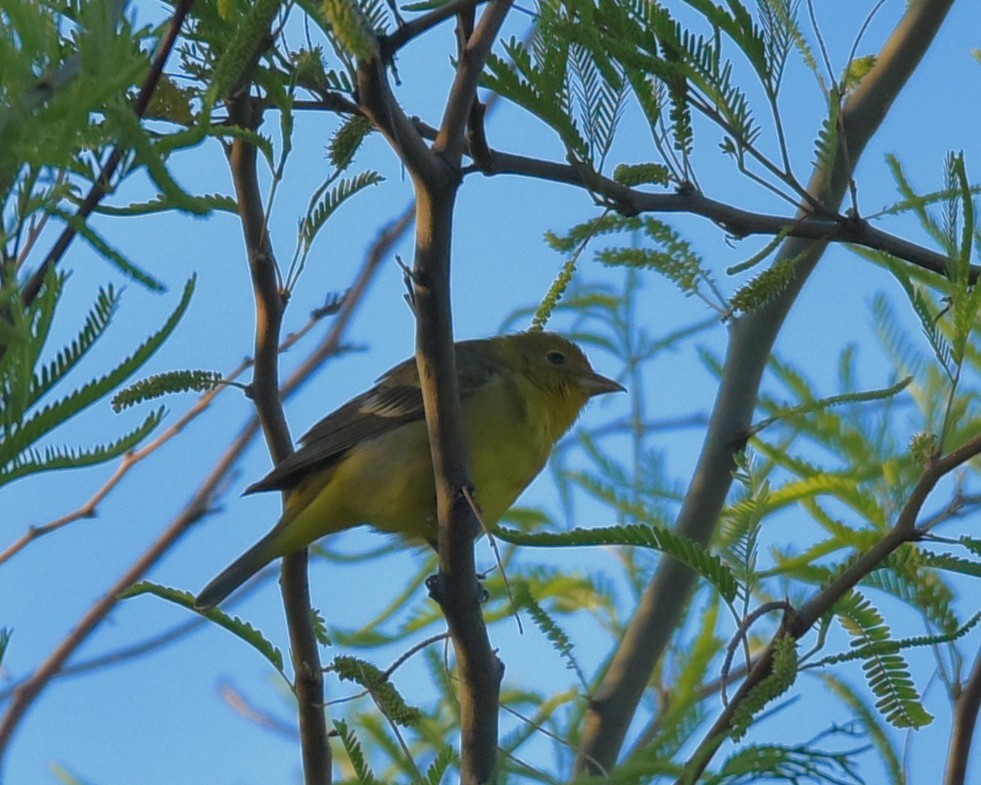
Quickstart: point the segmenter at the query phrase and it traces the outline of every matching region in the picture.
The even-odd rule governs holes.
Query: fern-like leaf
[[[366,689],[381,711],[396,724],[406,727],[418,724],[423,714],[416,708],[409,706],[390,680],[387,674],[365,660],[347,655],[336,656],[327,669],[335,672],[342,681],[353,681]]]
[[[577,528],[564,533],[529,533],[503,528],[495,529],[495,536],[512,544],[539,547],[571,547],[609,545],[636,546],[651,548],[671,556],[690,567],[714,586],[727,601],[732,602],[739,590],[737,579],[719,557],[706,551],[697,543],[660,527],[637,524],[625,526],[601,527],[590,529]]]
[[[38,440],[72,416],[114,390],[139,369],[157,350],[176,327],[188,307],[194,288],[194,277],[186,284],[179,304],[160,330],[149,337],[133,354],[104,376],[89,382],[60,400],[41,409],[23,423],[10,429],[1,447],[0,466],[27,449]]]
[[[895,642],[890,639],[890,632],[881,615],[868,599],[856,591],[852,591],[836,604],[834,612],[853,639],[852,646],[862,651],[863,669],[868,684],[878,699],[876,708],[888,722],[896,727],[922,728],[934,719],[923,707],[904,658],[899,654]]]
[[[146,594],[150,594],[188,609],[199,613],[245,642],[265,658],[285,680],[290,682],[285,672],[282,652],[264,637],[255,627],[239,618],[231,616],[216,608],[205,611],[197,611],[194,606],[195,597],[191,593],[147,581],[142,581],[131,586],[119,595],[119,599],[126,599]]]
[[[541,606],[532,595],[527,583],[521,582],[515,592],[515,599],[518,606],[526,609],[536,625],[557,652],[565,660],[567,669],[574,671],[584,690],[588,690],[586,678],[574,654],[573,645],[567,634]]]
[[[116,413],[134,405],[169,394],[192,391],[197,392],[209,391],[219,386],[223,378],[221,372],[201,370],[184,370],[158,374],[139,381],[116,394],[112,399],[111,404]]]
[[[458,762],[458,757],[453,747],[449,746],[444,746],[439,752],[436,757],[429,766],[425,774],[425,781],[426,785],[440,785],[446,772],[448,771],[450,767]]]
[[[366,762],[362,749],[361,744],[353,730],[342,719],[334,719],[333,724],[343,744],[356,776],[358,785],[382,785],[375,776]]]
[[[334,187],[330,187],[333,177],[326,182],[312,195],[306,216],[302,220],[300,226],[300,238],[304,248],[308,250],[319,232],[333,213],[350,198],[363,189],[382,182],[384,178],[378,173],[370,170],[361,173],[355,177],[342,179]]]
[[[34,473],[65,469],[80,468],[104,463],[126,453],[134,448],[153,431],[162,420],[165,410],[161,408],[149,414],[139,426],[113,442],[87,449],[60,447],[46,447],[42,452],[36,449],[29,449],[16,456],[9,464],[0,467],[0,486]]]

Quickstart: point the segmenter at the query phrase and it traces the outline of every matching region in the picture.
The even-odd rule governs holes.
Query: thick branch
[[[722,382],[696,469],[676,524],[676,532],[706,545],[711,538],[731,484],[735,453],[742,448],[749,429],[759,387],[774,341],[798,294],[826,247],[826,242],[792,238],[783,244],[778,258],[795,260],[797,276],[781,297],[733,322]],[[660,563],[592,700],[580,746],[579,769],[592,771],[609,770],[615,763],[631,721],[650,678],[682,616],[694,587],[695,574],[668,558]],[[922,0],[912,3],[859,89],[851,96],[843,112],[844,132],[841,139],[848,155],[837,155],[833,171],[816,170],[807,189],[832,207],[841,203],[853,169],[884,113],[919,62],[950,7],[952,0]]]
[[[477,785],[493,780],[497,754],[500,665],[492,650],[480,606],[480,589],[476,576],[473,541],[479,529],[469,497],[471,489],[470,467],[461,418],[454,349],[450,295],[451,230],[467,121],[475,98],[477,79],[510,5],[510,0],[498,0],[485,9],[475,30],[462,48],[456,74],[433,151],[396,102],[388,85],[382,58],[358,64],[358,87],[362,110],[385,135],[413,177],[416,194],[416,244],[412,280],[413,305],[417,321],[416,352],[434,471],[437,508],[440,572],[430,582],[431,592],[442,608],[450,630],[460,674],[461,736],[461,781],[466,785]]]
[[[978,714],[981,703],[981,651],[979,651],[969,679],[961,688],[954,701],[954,719],[944,781],[944,785],[965,785],[970,754],[973,743]]]
[[[476,99],[476,87],[490,50],[511,7],[513,0],[495,0],[483,12],[473,34],[460,53],[460,60],[434,147],[454,168],[458,167],[463,155],[465,138],[464,133],[473,103]]]
[[[444,5],[399,27],[393,34],[383,37],[380,42],[383,60],[388,63],[396,52],[412,40],[446,20],[464,11],[474,8],[486,0],[451,0]]]

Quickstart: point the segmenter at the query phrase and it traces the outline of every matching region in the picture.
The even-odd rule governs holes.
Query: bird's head
[[[556,333],[540,331],[531,331],[509,336],[506,351],[512,355],[511,361],[520,366],[520,371],[536,385],[552,398],[551,406],[561,432],[571,426],[583,407],[591,397],[607,393],[626,391],[621,384],[594,371],[583,351],[574,343]]]

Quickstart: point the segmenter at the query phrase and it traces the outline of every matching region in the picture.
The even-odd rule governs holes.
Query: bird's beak
[[[626,388],[622,385],[614,380],[596,373],[580,376],[579,381],[581,388],[587,392],[590,397],[615,392],[626,392]]]

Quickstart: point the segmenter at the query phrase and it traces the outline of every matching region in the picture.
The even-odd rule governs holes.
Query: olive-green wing
[[[354,446],[424,417],[424,408],[415,360],[411,358],[396,366],[380,378],[376,386],[348,402],[314,425],[300,440],[301,448],[276,466],[268,475],[246,489],[245,493],[292,488],[311,472],[326,469]],[[483,341],[468,341],[457,345],[457,366],[461,398],[466,398],[490,380],[499,370],[499,366],[484,351],[460,351],[469,345],[487,343]]]

